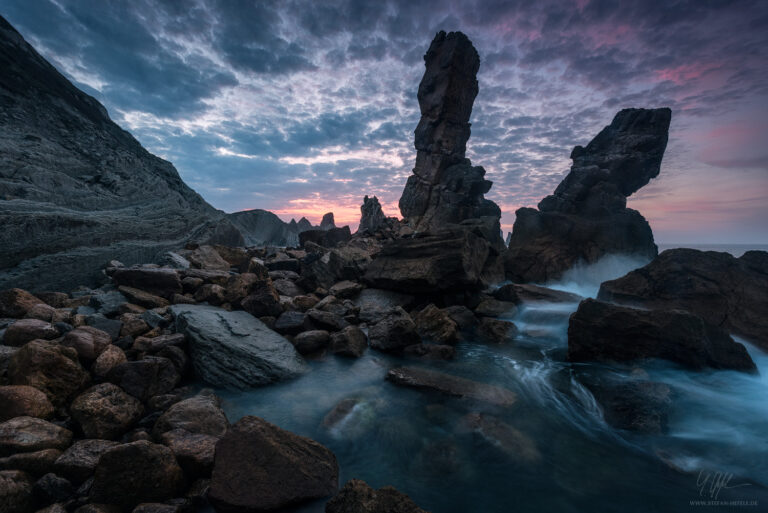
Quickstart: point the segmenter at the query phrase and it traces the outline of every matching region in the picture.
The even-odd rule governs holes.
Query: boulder
[[[419,343],[420,338],[416,330],[416,325],[408,314],[401,307],[396,307],[391,310],[375,324],[369,328],[369,343],[371,347],[383,351],[393,351],[400,350],[407,346]]]
[[[77,484],[84,482],[93,475],[100,456],[111,449],[119,445],[118,442],[96,439],[77,440],[75,443],[58,456],[52,468],[59,474]]]
[[[496,317],[513,317],[517,312],[517,308],[514,303],[507,301],[503,301],[492,298],[488,298],[483,300],[482,300],[474,310],[475,314],[479,316]]]
[[[12,347],[19,347],[33,340],[37,339],[50,340],[56,338],[61,334],[50,322],[29,318],[17,320],[6,329],[2,339],[3,344]]]
[[[505,343],[512,342],[518,334],[518,330],[514,322],[486,317],[481,319],[476,332],[481,341],[495,343]]]
[[[317,309],[317,304],[316,307],[307,311],[307,317],[313,326],[330,331],[339,331],[350,325],[341,313]]]
[[[214,284],[205,284],[196,290],[194,297],[195,301],[200,302],[205,302],[211,305],[217,306],[223,304],[226,300],[227,292],[225,288],[220,285]]]
[[[324,330],[311,330],[300,333],[293,338],[293,345],[300,354],[309,354],[320,350],[324,348],[329,344],[330,338],[330,334]]]
[[[281,380],[295,377],[306,371],[305,364],[292,345],[284,338],[271,330],[259,320],[245,312],[239,311],[230,312],[210,306],[190,305],[175,305],[170,308],[175,318],[177,331],[187,335],[190,354],[195,372],[198,378],[214,386],[239,389],[264,385]]]
[[[459,329],[455,321],[446,313],[438,308],[433,303],[426,307],[412,316],[418,335],[423,339],[431,341],[440,344],[455,344],[458,340]]]
[[[102,383],[87,390],[78,396],[72,403],[70,407],[72,418],[76,421],[87,438],[110,440],[117,440],[140,420],[144,412],[142,404],[136,399],[111,383]]]
[[[368,346],[367,336],[361,329],[355,326],[349,326],[338,332],[331,334],[330,348],[333,353],[338,355],[358,358],[363,355]]]
[[[241,301],[241,305],[244,310],[255,317],[273,316],[277,317],[283,312],[283,308],[280,302],[280,298],[271,282],[266,282]]]
[[[334,216],[333,212],[328,212],[323,215],[319,228],[323,230],[328,230],[336,228],[335,223]]]
[[[165,446],[144,441],[138,441],[119,445],[102,454],[95,469],[94,478],[90,493],[90,502],[113,504],[125,508],[129,508],[143,502],[160,502],[178,496],[184,484],[184,476],[171,450]]]
[[[436,231],[450,223],[457,224],[467,219],[489,217],[498,225],[501,212],[497,204],[483,198],[493,184],[484,178],[485,170],[479,166],[473,166],[465,157],[466,143],[470,136],[469,120],[474,100],[478,92],[477,72],[480,64],[479,56],[469,39],[461,32],[441,32],[435,36],[424,58],[426,69],[417,91],[421,117],[415,132],[416,162],[399,202],[400,211],[411,227],[418,231]],[[501,243],[498,226],[494,236]]]
[[[701,317],[709,322],[747,339],[763,349],[768,350],[768,285],[768,251],[748,251],[738,259],[727,253],[680,248],[665,251],[645,267],[632,271],[625,276],[602,284],[597,299],[652,309],[683,309]]]
[[[169,305],[169,301],[164,298],[136,288],[125,286],[121,286],[117,288],[127,299],[133,303],[146,308],[157,308],[164,307]]]
[[[352,236],[349,226],[345,226],[341,228],[332,227],[332,228],[316,230],[308,230],[299,234],[300,247],[304,247],[310,242],[326,248],[332,248],[349,241]]]
[[[449,292],[461,292],[481,289],[504,277],[486,272],[490,262],[497,258],[499,253],[487,240],[473,230],[461,227],[455,227],[406,239],[399,239],[386,244],[379,253],[367,267],[364,279],[371,287],[389,289],[408,294],[437,294]]]
[[[140,360],[129,361],[117,365],[111,369],[106,378],[111,382],[117,385],[126,392],[142,402],[146,402],[150,398],[156,395],[166,394],[175,388],[181,378],[178,371],[172,362],[167,358],[152,356],[147,356]]]
[[[15,470],[4,470],[0,472],[0,510],[4,513],[31,513],[35,511],[35,498],[33,495],[33,482],[31,478],[27,473]]]
[[[125,268],[116,270],[112,275],[113,281],[119,286],[126,286],[148,292],[154,295],[166,298],[170,297],[175,293],[182,293],[183,289],[179,275],[177,271],[173,269],[159,268]]]
[[[575,362],[593,361],[612,362],[624,362],[652,358],[668,360],[689,368],[699,370],[707,367],[752,372],[756,372],[756,366],[742,344],[736,342],[723,330],[686,311],[678,310],[642,310],[603,302],[591,299],[587,299],[580,303],[578,310],[570,318],[568,332],[568,360]]]
[[[531,284],[521,284],[509,283],[501,286],[493,292],[493,297],[499,300],[516,304],[523,302],[536,302],[563,303],[580,302],[583,298],[576,294]]]
[[[62,345],[74,348],[82,360],[89,361],[94,361],[111,343],[112,337],[106,332],[91,326],[81,326],[69,332],[65,335],[62,341]]]
[[[671,403],[671,389],[667,384],[643,380],[630,380],[622,381],[611,379],[597,379],[579,375],[579,380],[588,388],[602,408],[604,421],[615,428],[649,434],[665,434],[668,430],[668,420]]]
[[[0,457],[20,452],[32,452],[47,449],[55,449],[62,450],[70,445],[72,438],[72,432],[47,421],[32,417],[16,417],[0,424]]]
[[[184,429],[173,429],[162,434],[159,438],[162,443],[171,449],[185,475],[190,478],[210,476],[213,468],[216,445],[220,437],[199,433],[192,433]]]
[[[571,154],[573,162],[570,172],[551,196],[544,198],[538,205],[538,209],[526,208],[518,209],[505,262],[506,278],[516,282],[544,282],[558,279],[568,269],[580,262],[591,264],[608,254],[627,254],[650,260],[658,254],[650,226],[640,213],[626,207],[626,198],[642,187],[659,174],[661,162],[667,144],[671,113],[669,108],[654,109],[623,109],[586,147],[576,146]]]
[[[474,381],[437,371],[413,367],[398,367],[390,370],[385,379],[397,385],[435,391],[447,395],[499,406],[510,406],[516,402],[516,395],[508,389]]]
[[[89,380],[89,375],[79,363],[77,353],[74,349],[49,341],[35,340],[27,344],[14,353],[9,362],[8,371],[9,382],[13,385],[28,385],[44,392],[55,406],[61,405],[75,393],[85,387]]]
[[[53,414],[53,406],[46,395],[41,391],[35,388],[28,386],[0,386],[0,423],[15,417],[25,416],[46,419],[50,418]]]
[[[514,459],[529,464],[541,461],[541,455],[534,440],[517,429],[493,416],[480,413],[470,413],[461,418],[457,428],[457,432],[470,432],[479,436],[492,446]]]
[[[44,303],[43,301],[23,289],[15,288],[0,291],[0,318],[21,318],[25,316],[30,309],[36,305]]]
[[[352,298],[356,296],[365,288],[362,284],[348,280],[344,280],[335,284],[329,289],[329,293],[334,296],[341,299]]]
[[[479,322],[476,316],[470,309],[463,305],[454,305],[444,308],[443,311],[448,317],[455,322],[461,331],[468,331],[474,328]]]
[[[93,364],[91,368],[91,371],[94,377],[101,379],[105,379],[113,368],[127,361],[127,358],[124,352],[120,347],[113,345],[109,345],[98,357]]]
[[[19,470],[27,473],[34,477],[38,477],[50,472],[55,462],[61,455],[62,451],[58,449],[43,449],[38,451],[18,453],[0,459],[0,470]]]
[[[53,473],[47,473],[35,482],[33,489],[33,493],[39,502],[43,504],[60,503],[66,502],[75,497],[75,490],[72,484],[68,480]]]
[[[420,508],[406,495],[401,493],[393,487],[388,486],[375,490],[362,480],[352,479],[346,483],[342,489],[326,504],[325,513],[428,513]]]
[[[101,314],[94,314],[85,316],[85,321],[87,326],[100,330],[108,334],[111,340],[115,341],[119,338],[122,327],[122,322],[117,319],[110,319]]]
[[[273,281],[275,289],[281,297],[282,296],[293,297],[302,295],[304,292],[294,281],[287,279],[277,279]]]
[[[386,227],[389,223],[388,219],[384,214],[380,203],[376,195],[370,198],[366,195],[361,206],[361,216],[357,231],[357,235],[366,233],[373,234],[382,228]]]
[[[157,353],[167,347],[174,346],[183,346],[186,342],[186,337],[180,333],[175,333],[167,335],[160,335],[152,338],[144,337],[138,337],[134,342],[132,348],[135,350],[152,354]]]
[[[223,259],[213,246],[206,245],[202,245],[193,250],[187,250],[180,252],[181,256],[191,263],[191,267],[199,269],[226,271],[230,271],[230,263]]]
[[[203,392],[193,397],[177,402],[171,406],[158,418],[153,429],[153,435],[158,436],[167,431],[182,429],[190,433],[208,435],[220,438],[227,432],[229,425],[226,415],[220,406],[220,402],[217,396],[210,392]]]
[[[106,316],[113,316],[118,314],[122,305],[128,301],[128,299],[121,292],[113,290],[97,290],[90,298],[88,305],[97,312]]]
[[[54,316],[58,314],[56,309],[46,304],[37,304],[30,308],[26,314],[25,318],[42,320],[47,322],[51,322]]]
[[[440,360],[450,360],[454,358],[456,352],[454,347],[450,345],[438,344],[422,343],[408,346],[403,350],[405,354],[425,359]]]
[[[311,323],[309,322],[305,313],[296,311],[286,311],[277,318],[274,325],[274,330],[281,334],[288,335],[295,335],[311,327]]]
[[[230,430],[217,444],[209,497],[210,502],[218,511],[237,512],[268,511],[295,505],[308,500],[324,497],[334,493],[338,486],[338,464],[332,452],[313,440],[293,434],[256,417],[246,416],[233,425]]]

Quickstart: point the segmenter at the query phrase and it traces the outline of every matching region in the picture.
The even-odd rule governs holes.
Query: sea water
[[[254,414],[287,430],[316,440],[335,452],[340,468],[340,483],[359,477],[375,488],[391,485],[410,496],[419,506],[434,513],[474,512],[491,513],[546,511],[593,512],[768,511],[768,354],[746,345],[760,371],[759,376],[729,371],[692,372],[662,363],[645,366],[651,380],[667,383],[673,391],[668,433],[659,436],[615,430],[604,422],[601,408],[587,388],[579,383],[566,360],[568,316],[578,307],[576,303],[524,303],[512,319],[520,329],[520,337],[512,344],[492,345],[470,340],[459,343],[455,360],[427,363],[368,350],[359,360],[329,355],[309,362],[311,372],[296,380],[244,392],[218,391],[230,421]],[[394,385],[385,380],[387,370],[398,365],[422,366],[513,390],[519,398],[512,407],[502,408]],[[601,281],[613,279],[647,262],[611,256],[592,266],[577,266],[556,283],[546,285],[594,298]],[[348,415],[335,425],[324,425],[323,419],[340,401],[351,397],[357,402]],[[467,416],[479,413],[492,420],[489,429],[465,429]],[[322,512],[324,499],[302,506],[294,511]]]

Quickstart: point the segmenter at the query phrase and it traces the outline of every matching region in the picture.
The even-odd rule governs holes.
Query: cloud
[[[354,219],[364,194],[377,194],[391,216],[415,158],[412,135],[419,116],[416,92],[423,70],[423,56],[436,30],[463,30],[481,54],[480,89],[473,113],[468,155],[495,184],[488,196],[502,206],[504,229],[511,229],[515,208],[534,205],[553,190],[568,170],[571,147],[588,142],[622,107],[672,107],[671,138],[660,177],[633,197],[663,241],[694,228],[696,200],[686,201],[683,215],[674,202],[698,190],[696,198],[708,198],[719,169],[768,198],[767,158],[763,150],[768,130],[762,122],[768,113],[768,4],[759,1],[703,2],[628,1],[476,0],[461,2],[396,0],[258,1],[217,0],[108,2],[96,1],[6,0],[0,11],[60,70],[106,105],[115,120],[131,131],[148,149],[174,162],[184,179],[217,207],[228,211],[265,207],[287,217],[335,209]],[[719,190],[740,214],[722,214],[731,224],[707,236],[713,240],[723,234],[768,242],[768,229],[752,221],[760,214],[754,202],[739,202],[743,187]]]

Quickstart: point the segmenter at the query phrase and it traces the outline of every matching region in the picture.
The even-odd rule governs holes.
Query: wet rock
[[[98,461],[90,494],[91,502],[114,504],[127,508],[143,502],[161,502],[176,496],[180,493],[184,482],[184,476],[171,450],[165,446],[144,441],[137,441],[115,447],[102,454]]]
[[[324,330],[311,330],[300,333],[294,337],[293,344],[297,351],[301,354],[309,354],[320,350],[326,347],[330,340],[330,334]]]
[[[194,299],[198,302],[206,302],[211,305],[217,306],[223,304],[226,300],[227,290],[220,285],[212,284],[206,284],[198,288],[194,295]]]
[[[94,361],[111,343],[112,337],[106,332],[91,326],[82,326],[72,330],[65,335],[62,341],[62,345],[74,348],[77,352],[79,357],[86,361]]]
[[[647,222],[637,211],[626,208],[626,198],[645,185],[658,174],[667,143],[671,112],[668,108],[654,109],[625,109],[617,113],[610,125],[604,128],[586,147],[576,146],[571,155],[573,162],[571,170],[552,195],[542,199],[537,209],[527,208],[518,209],[509,247],[505,260],[507,278],[516,282],[544,282],[554,280],[578,262],[593,263],[608,254],[627,254],[649,259],[656,257],[657,250],[650,227]]]
[[[36,339],[50,340],[58,337],[59,333],[57,329],[48,322],[36,319],[21,319],[10,325],[5,331],[2,341],[4,345],[15,347],[20,347],[29,342]]]
[[[192,433],[184,429],[174,429],[166,432],[159,436],[160,441],[171,449],[185,475],[192,478],[210,476],[214,465],[214,457],[216,445],[220,438],[212,435],[197,433]]]
[[[157,308],[164,307],[169,305],[169,301],[161,297],[136,288],[125,286],[121,286],[117,289],[130,301],[145,308]]]
[[[116,319],[110,319],[100,314],[96,314],[92,315],[88,315],[85,319],[87,326],[92,327],[107,333],[113,342],[119,338],[122,327],[122,322]]]
[[[53,415],[53,406],[46,395],[41,391],[35,388],[28,386],[0,386],[0,423],[15,417],[26,416],[47,419]]]
[[[140,360],[127,362],[117,365],[109,372],[107,379],[121,388],[126,392],[142,402],[146,402],[150,397],[167,393],[174,389],[181,379],[177,370],[171,361],[161,357],[148,356]]]
[[[501,286],[492,293],[496,299],[517,304],[523,302],[535,302],[539,301],[553,303],[568,303],[581,301],[583,299],[580,295],[531,284],[520,284],[510,283]]]
[[[528,463],[533,463],[541,460],[541,455],[533,439],[515,428],[497,418],[490,415],[479,413],[470,413],[459,421],[458,432],[472,432],[482,437],[492,446],[517,460]]]
[[[143,352],[154,354],[169,346],[183,346],[186,342],[186,337],[180,333],[175,333],[167,335],[162,335],[150,338],[146,337],[138,337],[134,342],[132,349]]]
[[[43,391],[55,406],[61,405],[70,397],[85,386],[89,380],[88,374],[79,363],[77,353],[74,349],[49,341],[35,340],[27,344],[14,353],[9,362],[8,373],[10,384],[15,385],[28,385]]]
[[[387,374],[387,380],[397,385],[436,391],[446,395],[464,398],[475,401],[501,406],[511,406],[516,400],[516,395],[510,390],[500,387],[477,382],[437,371],[411,367],[398,367],[390,370]]]
[[[173,269],[155,268],[127,268],[123,269],[117,269],[112,276],[113,281],[119,286],[126,286],[142,290],[161,297],[170,297],[174,293],[182,293],[183,289],[179,275],[177,271]]]
[[[518,334],[518,330],[515,324],[509,321],[485,317],[481,319],[476,333],[482,341],[496,343],[506,343],[514,341]]]
[[[25,316],[30,309],[36,305],[43,303],[41,300],[25,290],[17,288],[14,288],[0,291],[0,318],[21,318]]]
[[[96,291],[99,292],[91,296],[88,304],[93,310],[106,316],[112,316],[119,313],[121,305],[127,302],[127,298],[123,294],[118,291],[111,290],[109,291]]]
[[[135,507],[131,513],[179,513],[182,509],[177,505],[172,504],[154,503],[142,503]]]
[[[0,510],[4,513],[31,513],[34,511],[35,499],[33,495],[33,482],[30,476],[24,472],[13,470],[4,470],[0,472]]]
[[[17,453],[7,457],[0,458],[0,470],[19,470],[36,477],[41,476],[50,471],[58,457],[61,457],[62,451],[58,449],[45,449],[37,451],[24,453]]]
[[[20,452],[32,452],[47,449],[55,449],[62,450],[70,445],[72,438],[72,432],[44,420],[32,417],[16,417],[0,424],[0,457]]]
[[[402,349],[407,346],[419,343],[420,339],[416,329],[416,325],[408,314],[401,307],[396,307],[390,311],[374,325],[369,328],[369,343],[371,347],[383,351],[393,351]]]
[[[683,309],[701,317],[709,322],[748,339],[763,349],[768,351],[768,296],[765,292],[768,288],[768,253],[764,251],[748,251],[738,259],[727,253],[680,248],[665,251],[645,267],[632,271],[625,276],[602,284],[597,299],[651,309]]]
[[[428,344],[422,343],[409,346],[404,349],[405,354],[426,359],[443,360],[449,360],[455,358],[455,351],[454,346],[437,344]]]
[[[330,348],[333,353],[338,355],[358,358],[363,355],[368,346],[367,336],[361,329],[355,326],[349,326],[338,332],[331,334]]]
[[[259,288],[267,285],[267,278],[259,276],[253,273],[234,274],[228,278],[225,287],[224,301],[236,306],[240,305],[242,300],[249,295],[255,290]]]
[[[170,308],[175,318],[177,331],[187,335],[190,354],[197,377],[212,385],[228,388],[248,388],[298,376],[305,371],[305,363],[288,341],[265,326],[262,322],[245,312],[236,311],[228,312],[217,308],[194,305],[175,305]]]
[[[311,323],[309,322],[305,313],[294,311],[286,311],[277,318],[274,325],[274,330],[281,334],[295,335],[311,327]]]
[[[475,314],[479,316],[496,317],[513,317],[517,312],[517,308],[515,304],[511,302],[489,298],[482,301],[480,303],[475,309]]]
[[[309,500],[327,496],[335,492],[338,486],[338,465],[335,457],[331,451],[314,441],[283,430],[257,417],[246,416],[232,426],[229,432],[217,443],[209,499],[218,511],[242,512],[251,511],[267,511],[294,505]]]
[[[115,345],[110,345],[98,356],[91,368],[91,371],[94,376],[101,379],[105,379],[113,368],[127,361],[124,351]]]
[[[11,347],[10,346],[0,345],[0,385],[4,385],[8,383],[8,366],[12,357],[19,349]]]
[[[301,288],[292,281],[287,279],[278,279],[273,282],[274,286],[279,295],[284,296],[293,297],[302,295],[304,292]]]
[[[48,473],[43,476],[33,484],[33,493],[38,500],[43,504],[49,504],[57,502],[64,502],[72,498],[75,494],[75,489],[68,480],[53,473]]]
[[[220,406],[219,398],[210,392],[203,392],[193,397],[177,402],[158,418],[153,430],[154,435],[158,436],[167,431],[182,429],[190,433],[210,435],[219,438],[227,432],[229,425],[227,418]]]
[[[331,331],[339,331],[350,325],[340,314],[328,311],[320,310],[314,308],[307,311],[307,316],[313,325],[319,328]]]
[[[369,486],[364,481],[353,479],[346,483],[339,493],[328,502],[325,509],[326,513],[427,513],[426,511],[418,507],[408,496],[389,486],[375,490]]]
[[[348,280],[344,280],[335,284],[329,289],[329,293],[337,298],[346,299],[355,297],[365,288],[362,284]]]
[[[244,310],[255,317],[273,316],[277,317],[283,312],[283,308],[280,302],[279,296],[271,283],[266,283],[241,301],[241,305]]]
[[[46,304],[38,304],[30,308],[26,314],[24,318],[32,319],[36,319],[48,322],[52,321],[53,316],[57,314],[57,310]]]
[[[423,339],[432,341],[438,344],[455,344],[458,340],[458,326],[448,314],[437,308],[433,303],[426,307],[412,316],[416,327],[417,332]]]
[[[86,439],[77,441],[59,456],[55,461],[53,468],[57,473],[65,477],[75,483],[82,483],[92,476],[101,455],[120,444],[118,442],[96,439]]]
[[[662,434],[667,432],[669,411],[671,406],[671,389],[667,384],[641,380],[622,381],[591,379],[580,377],[580,379],[591,392],[602,408],[605,421],[610,425],[616,428],[649,434]]]
[[[468,38],[460,32],[440,32],[436,35],[424,57],[426,70],[419,86],[418,96],[421,118],[415,132],[416,162],[399,202],[401,213],[416,231],[435,231],[450,223],[458,223],[469,218],[495,217],[497,225],[500,214],[499,207],[482,196],[490,190],[492,182],[484,179],[485,171],[482,167],[472,165],[465,157],[466,143],[470,135],[469,119],[478,89],[476,76],[480,63],[479,56]]]
[[[85,504],[77,509],[74,513],[121,513],[121,509],[117,506],[109,504]]]
[[[682,310],[641,310],[607,303],[591,299],[581,302],[578,309],[570,318],[568,332],[568,360],[576,362],[591,361],[624,362],[648,358],[658,358],[668,360],[693,369],[702,369],[707,367],[756,372],[756,366],[742,344],[736,342],[723,330],[706,322],[697,316]]]
[[[443,311],[449,318],[455,322],[461,331],[467,331],[472,329],[477,325],[479,321],[473,312],[465,306],[461,305],[454,305],[443,309]]]
[[[90,438],[110,440],[116,440],[129,430],[143,416],[144,408],[139,401],[126,393],[117,386],[110,383],[103,383],[90,388],[75,399],[70,407],[71,415],[79,425],[86,437]]]
[[[136,337],[145,333],[150,330],[150,326],[136,314],[122,314],[119,319],[122,324],[120,333],[120,337],[125,337],[127,336]]]

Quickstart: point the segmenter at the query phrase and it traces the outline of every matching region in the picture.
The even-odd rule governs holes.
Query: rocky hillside
[[[213,208],[183,182],[173,165],[149,153],[127,132],[110,120],[106,110],[98,101],[79,90],[35,51],[7,21],[0,17],[0,129],[0,275],[0,287],[21,286],[38,290],[42,288],[65,288],[97,281],[104,263],[118,256],[124,262],[151,261],[160,253],[191,240],[236,244],[242,243],[242,238],[221,212]]]
[[[306,218],[302,217],[298,223],[293,219],[287,224],[272,212],[260,209],[254,209],[228,214],[228,220],[243,234],[245,246],[261,246],[266,245],[294,247],[299,245],[299,234],[308,230],[321,229],[327,230],[335,227],[332,213],[325,214],[322,225],[314,227]]]

